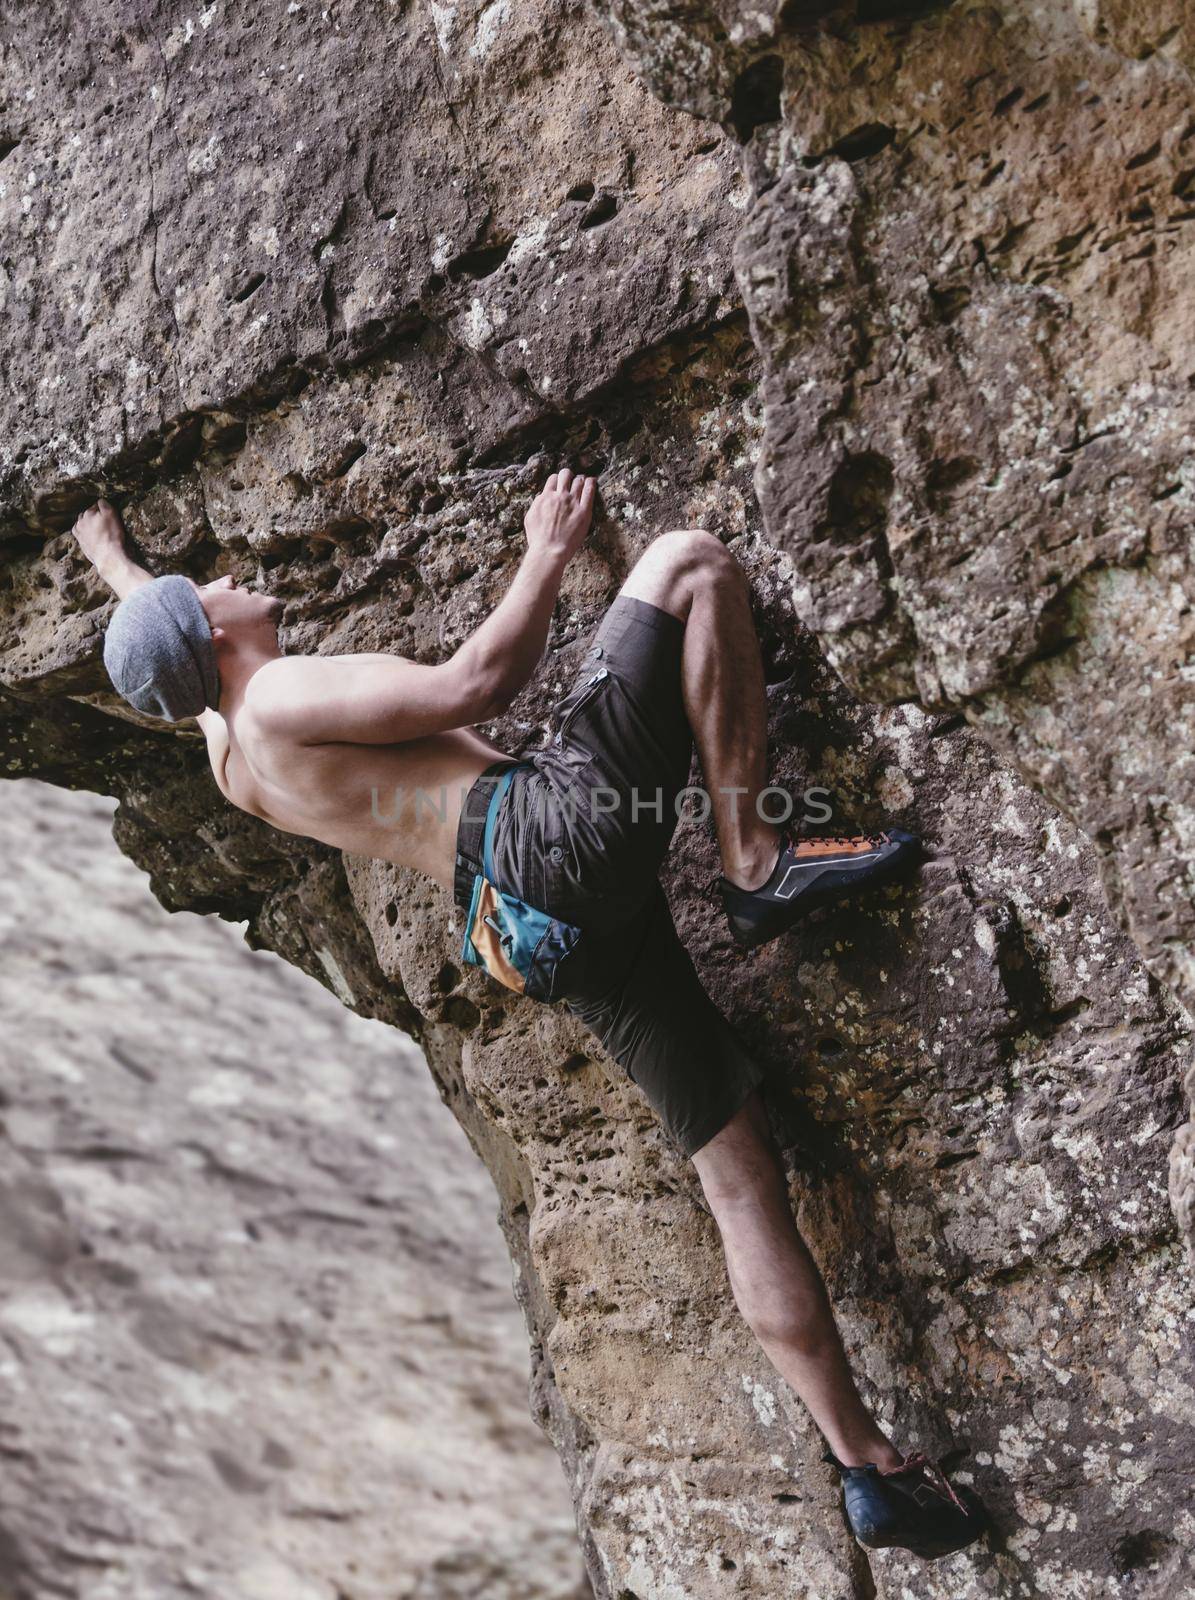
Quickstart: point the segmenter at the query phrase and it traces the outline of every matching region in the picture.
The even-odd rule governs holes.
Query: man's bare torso
[[[230,802],[282,831],[313,838],[350,853],[388,860],[426,873],[448,888],[452,885],[457,825],[463,799],[473,781],[490,763],[507,755],[473,728],[460,728],[397,744],[299,743],[266,735],[256,724],[251,711],[242,706],[209,722],[208,751],[217,784]]]
[[[201,696],[195,715],[204,734],[216,783],[229,802],[285,832],[316,839],[336,848],[414,868],[450,888],[453,882],[457,826],[464,797],[482,770],[506,754],[476,730],[506,710],[541,660],[565,568],[591,526],[596,482],[562,469],[550,476],[524,518],[528,546],[511,584],[493,612],[444,661],[431,666],[389,653],[284,656],[277,631],[284,605],[276,595],[239,588],[231,572],[195,586],[210,633],[211,672],[218,681],[217,709]],[[109,502],[99,501],[74,526],[80,547],[122,601],[155,579],[128,554],[122,521]],[[209,651],[206,632],[193,649]],[[211,697],[206,681],[195,692]]]

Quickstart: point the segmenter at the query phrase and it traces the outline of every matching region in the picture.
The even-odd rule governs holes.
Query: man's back
[[[263,687],[220,721],[226,731],[205,728],[214,775],[225,796],[234,804],[285,832],[311,837],[350,853],[381,858],[421,871],[451,888],[456,833],[462,798],[482,769],[505,754],[473,728],[461,728],[385,744],[300,739],[271,721],[269,691],[276,687],[286,693],[286,680],[305,658],[283,658],[259,669]]]

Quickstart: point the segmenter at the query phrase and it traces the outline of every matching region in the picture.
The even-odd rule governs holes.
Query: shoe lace
[[[888,835],[882,831],[874,833],[851,835],[800,835],[791,832],[787,837],[795,851],[803,843],[812,844],[849,846],[863,843],[873,846],[879,846],[888,842]]]
[[[967,1510],[940,1466],[920,1451],[906,1456],[901,1466],[890,1470],[885,1476],[893,1476],[916,1472],[920,1472],[927,1480],[932,1488],[948,1497],[963,1514],[967,1516]]]

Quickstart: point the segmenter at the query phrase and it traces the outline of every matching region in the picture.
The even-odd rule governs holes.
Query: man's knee
[[[832,1324],[828,1324],[818,1304],[786,1294],[780,1297],[772,1286],[757,1290],[742,1290],[737,1301],[741,1315],[765,1349],[790,1351],[812,1361],[822,1356],[838,1341]]]
[[[733,554],[714,534],[700,529],[680,529],[668,531],[657,537],[650,549],[658,553],[663,561],[691,573],[705,573],[718,576],[741,574],[742,570]]]
[[[640,559],[624,587],[624,592],[649,601],[684,617],[697,591],[711,586],[746,583],[745,575],[735,557],[715,535],[699,529],[670,530],[658,536]]]

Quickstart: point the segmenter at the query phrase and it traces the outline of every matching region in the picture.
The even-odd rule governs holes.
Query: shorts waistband
[[[482,869],[485,824],[488,808],[498,779],[509,770],[531,767],[529,762],[511,758],[502,758],[490,764],[476,778],[464,798],[458,823],[454,872],[454,902],[463,909],[467,909],[471,899],[474,879]]]

